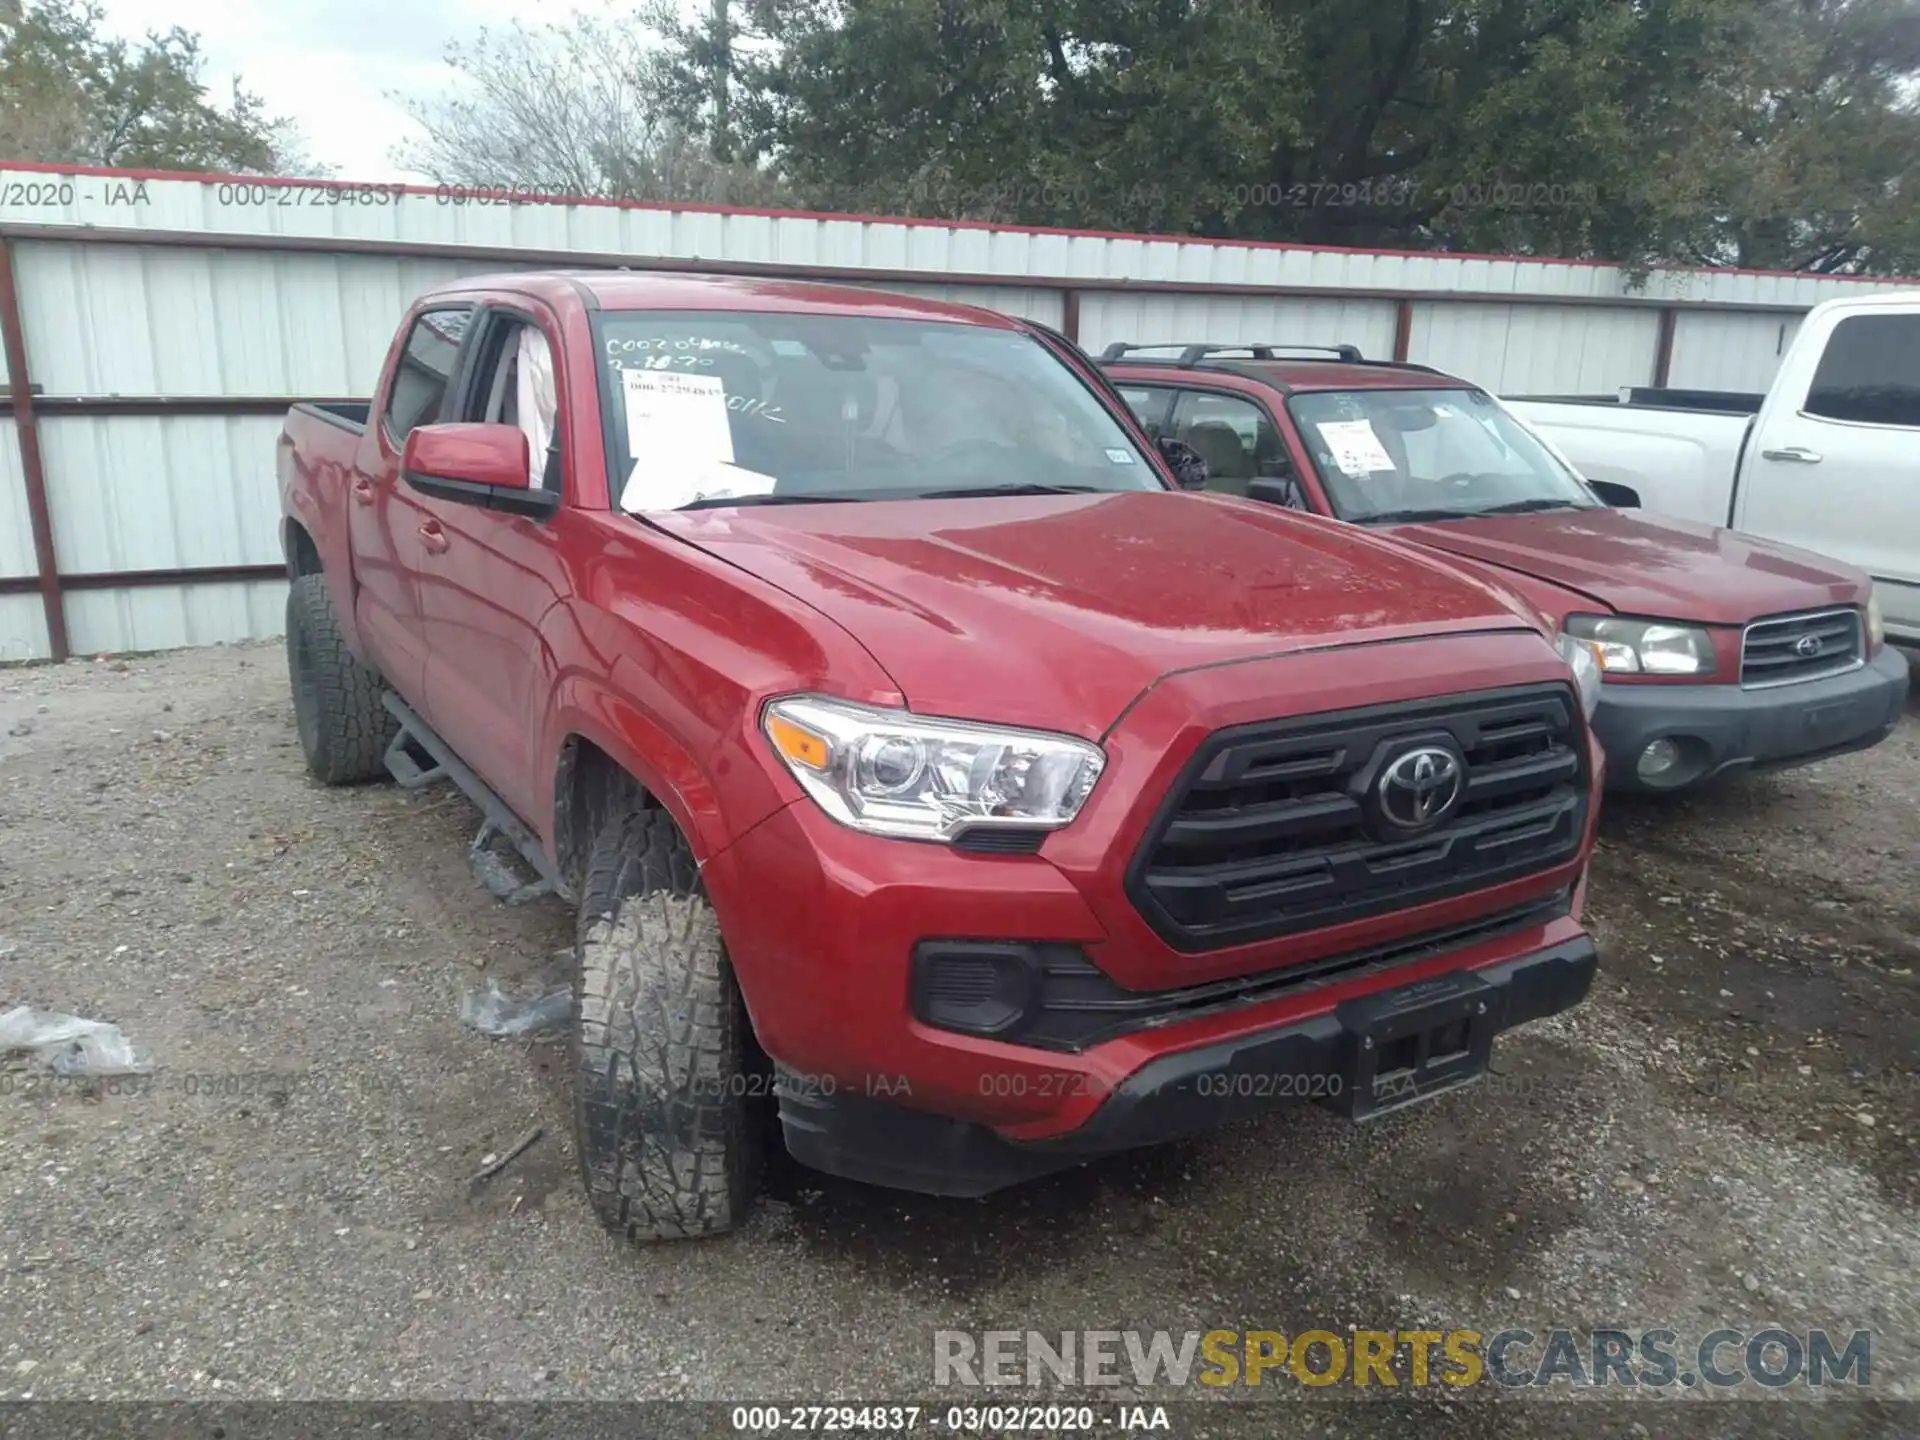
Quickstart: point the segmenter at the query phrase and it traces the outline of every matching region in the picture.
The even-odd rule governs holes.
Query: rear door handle
[[[351,487],[354,500],[363,505],[373,505],[375,498],[375,492],[372,483],[362,476],[354,480]]]
[[[444,554],[449,547],[450,541],[441,525],[435,521],[427,521],[418,528],[424,549],[431,554]]]
[[[1798,445],[1776,449],[1767,449],[1762,451],[1763,458],[1774,461],[1795,463],[1816,464],[1821,462],[1823,457],[1819,453]]]

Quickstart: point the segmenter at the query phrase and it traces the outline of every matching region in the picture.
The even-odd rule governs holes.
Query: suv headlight
[[[1868,653],[1870,657],[1878,652],[1885,643],[1885,626],[1883,612],[1876,593],[1870,591],[1865,614]]]
[[[1571,667],[1585,716],[1590,720],[1595,712],[1601,694],[1602,676],[1600,663],[1595,653],[1594,643],[1563,632],[1557,639],[1557,646]]]
[[[970,828],[1052,830],[1072,822],[1085,802],[1105,763],[1102,749],[1074,737],[955,721],[922,718],[905,711],[875,708],[823,697],[797,696],[769,702],[761,720],[768,739],[801,786],[833,818],[853,828],[879,835],[949,842]]]
[[[1592,642],[1596,659],[1606,673],[1677,675],[1706,675],[1716,668],[1711,636],[1702,628],[1663,622],[1592,616],[1570,616],[1565,623],[1568,634]]]

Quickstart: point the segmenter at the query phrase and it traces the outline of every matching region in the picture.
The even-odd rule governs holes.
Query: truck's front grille
[[[1252,724],[1218,732],[1204,742],[1156,816],[1128,872],[1128,895],[1155,930],[1178,950],[1201,951],[1336,924],[1489,886],[1552,868],[1576,856],[1587,818],[1588,780],[1584,735],[1576,698],[1565,686],[1547,685]]]
[[[1816,679],[1850,671],[1864,662],[1864,645],[1860,612],[1849,608],[1806,613],[1758,621],[1748,626],[1743,637],[1741,684],[1748,688],[1761,688]]]

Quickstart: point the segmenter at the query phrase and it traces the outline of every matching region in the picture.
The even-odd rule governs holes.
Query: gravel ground
[[[1920,949],[1920,713],[1879,750],[1671,804],[1612,804],[1589,905],[1604,971],[1587,1006],[1503,1039],[1494,1076],[1468,1092],[1361,1129],[1311,1107],[969,1203],[903,1197],[780,1167],[747,1229],[722,1241],[630,1250],[595,1226],[573,1173],[563,1049],[472,1035],[455,1018],[460,993],[485,975],[524,976],[569,940],[570,917],[552,901],[510,910],[477,888],[464,862],[475,813],[450,791],[324,790],[303,775],[279,648],[261,645],[0,672],[0,1010],[20,1001],[118,1022],[159,1061],[150,1085],[109,1093],[0,1074],[0,1398],[866,1398],[928,1396],[933,1330],[1587,1326],[1873,1330],[1874,1400],[1712,1407],[1711,1432],[1883,1435],[1914,1424],[1920,1391],[1920,1097],[1914,969]],[[1476,1435],[1666,1434],[1700,1403],[1586,1406],[1476,1393],[1449,1418]],[[1405,1434],[1395,1410],[1354,1404],[1293,1410],[1330,1434]],[[468,1178],[535,1125],[544,1136],[488,1183]]]

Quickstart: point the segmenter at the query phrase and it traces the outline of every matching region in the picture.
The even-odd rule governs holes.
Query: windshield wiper
[[[1106,493],[1115,493],[1102,487],[1037,483],[1019,483],[1006,485],[992,485],[951,488],[919,492],[918,498],[966,498],[1007,495],[1052,495]]]
[[[1533,498],[1510,502],[1470,512],[1477,515],[1523,514],[1563,509],[1578,509],[1587,508],[1573,501],[1542,498]]]
[[[877,498],[900,498],[900,492],[828,492],[823,491],[756,494],[735,496],[715,495],[696,500],[675,509],[686,511],[734,506],[856,502]]]
[[[1464,518],[1469,512],[1453,509],[1405,509],[1378,513],[1356,517],[1359,523],[1368,524],[1391,523],[1417,523]]]

